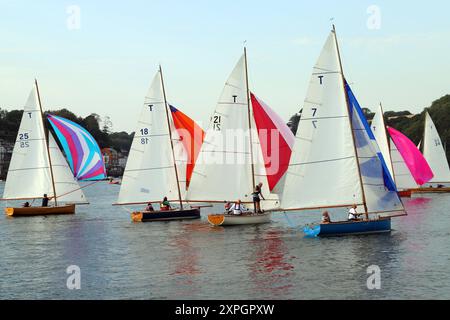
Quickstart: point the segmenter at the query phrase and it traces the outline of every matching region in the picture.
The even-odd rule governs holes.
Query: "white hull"
[[[243,225],[247,225],[258,224],[269,223],[271,220],[271,212],[267,213],[260,214],[240,215],[223,214],[215,215],[209,215],[208,218],[209,223],[215,226],[222,226]]]

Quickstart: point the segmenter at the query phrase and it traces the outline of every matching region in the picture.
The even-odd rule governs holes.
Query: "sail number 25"
[[[29,148],[29,142],[27,141],[29,138],[29,134],[27,133],[21,133],[19,134],[20,146],[22,148]]]

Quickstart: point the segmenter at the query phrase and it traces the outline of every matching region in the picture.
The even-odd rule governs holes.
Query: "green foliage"
[[[425,111],[428,111],[438,131],[447,154],[447,159],[450,159],[450,95],[447,95],[433,102],[431,106],[417,115],[412,115],[412,113],[408,111],[403,111],[399,112],[391,111],[385,112],[384,116],[386,121],[386,125],[397,129],[408,137],[417,145],[420,143],[423,138],[425,115]],[[297,129],[300,117],[297,113],[289,120],[288,125],[295,135]],[[363,108],[363,111],[368,121],[373,119],[374,114],[367,108]]]
[[[119,151],[129,152],[134,134],[127,134],[126,132],[110,133],[104,126],[100,129],[100,124],[102,120],[99,115],[94,113],[84,118],[76,116],[75,114],[67,109],[64,108],[59,110],[46,111],[45,114],[50,114],[62,117],[72,121],[80,125],[90,132],[101,148],[111,147]],[[9,142],[14,142],[16,138],[23,112],[22,110],[14,110],[8,111],[0,108],[0,137]],[[111,124],[108,118],[108,126],[112,125]],[[49,123],[48,126],[50,128]]]

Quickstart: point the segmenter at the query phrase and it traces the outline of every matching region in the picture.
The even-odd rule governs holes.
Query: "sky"
[[[345,74],[361,104],[372,109],[382,101],[385,110],[420,112],[435,100],[450,92],[450,2],[445,0],[414,1],[348,0],[337,1],[325,0],[320,1],[210,0],[150,0],[108,1],[0,0],[0,107],[8,110],[23,108],[35,77],[39,82],[43,106],[45,110],[64,107],[83,117],[93,113],[110,117],[114,131],[133,131],[149,85],[159,65],[163,68],[168,101],[206,128],[226,80],[242,53],[245,40],[248,52],[250,89],[276,111],[286,121],[301,108],[313,66],[330,31],[332,23],[336,24]]]

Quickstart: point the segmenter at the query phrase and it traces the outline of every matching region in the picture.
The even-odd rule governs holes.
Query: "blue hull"
[[[385,218],[383,219],[370,221],[366,221],[350,222],[352,221],[326,224],[321,224],[317,226],[313,227],[305,227],[304,231],[306,235],[311,237],[322,236],[320,237],[333,236],[356,235],[363,234],[382,233],[391,231],[391,218]]]

